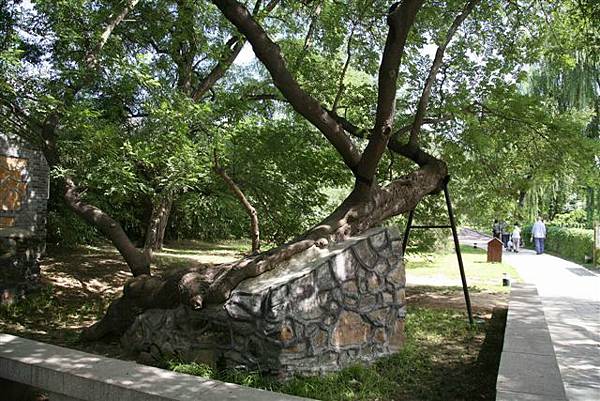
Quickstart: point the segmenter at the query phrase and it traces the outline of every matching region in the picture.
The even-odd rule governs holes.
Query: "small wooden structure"
[[[487,262],[502,262],[502,258],[503,244],[498,238],[494,238],[487,242]]]

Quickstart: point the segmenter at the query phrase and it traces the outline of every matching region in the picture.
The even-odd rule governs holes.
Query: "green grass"
[[[486,252],[480,249],[476,249],[472,247],[461,245],[461,252],[468,285],[474,290],[478,290],[496,292],[509,292],[511,287],[502,287],[502,281],[503,273],[507,273],[511,278],[513,282],[519,281],[520,278],[516,270],[510,265],[503,263],[486,263]],[[407,258],[407,276],[411,277],[432,278],[437,278],[444,280],[460,282],[460,274],[457,260],[455,252],[441,255],[424,254],[410,255]]]
[[[102,300],[92,299],[82,299],[66,302],[55,291],[53,286],[47,285],[37,291],[27,295],[24,299],[9,305],[0,305],[0,331],[43,341],[48,341],[69,346],[79,343],[79,326],[89,324],[102,316],[107,306]]]
[[[192,363],[170,362],[167,367],[175,371],[305,397],[328,401],[414,400],[493,399],[497,364],[497,360],[490,365],[479,354],[488,324],[484,325],[469,326],[462,311],[431,309],[409,307],[406,322],[406,344],[399,353],[381,359],[371,366],[354,365],[333,374],[311,377],[297,377],[281,382],[260,373],[237,370],[218,371],[202,364]]]

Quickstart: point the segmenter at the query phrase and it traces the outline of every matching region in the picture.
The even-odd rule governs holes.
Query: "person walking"
[[[521,230],[518,223],[515,223],[512,233],[512,237],[511,238],[513,246],[512,247],[514,252],[518,253],[519,251],[521,235]]]
[[[500,239],[502,230],[501,226],[497,219],[495,219],[493,224],[492,229],[493,237],[496,238]]]
[[[503,244],[505,250],[508,250],[509,243],[511,234],[508,231],[508,225],[503,219],[500,223],[501,229],[501,240]]]
[[[544,251],[544,243],[546,236],[546,227],[541,217],[538,217],[536,221],[533,226],[531,235],[535,246],[536,254],[542,254]]]

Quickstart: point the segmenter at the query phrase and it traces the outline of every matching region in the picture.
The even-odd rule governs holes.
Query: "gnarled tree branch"
[[[252,45],[256,55],[269,71],[276,86],[294,109],[320,130],[341,155],[346,164],[353,172],[360,158],[359,154],[355,146],[343,129],[319,103],[316,99],[303,90],[288,70],[278,45],[271,40],[263,29],[254,19],[243,5],[234,0],[213,0],[214,4],[218,7],[229,21],[236,26]]]
[[[127,0],[126,5],[120,13],[111,15],[106,27],[102,33],[98,42],[94,48],[86,54],[86,66],[91,69],[94,69],[98,67],[99,60],[99,56],[108,40],[114,30],[134,8],[140,0]]]
[[[216,174],[217,174],[224,180],[226,184],[243,206],[251,221],[250,228],[250,234],[252,241],[252,253],[255,254],[260,251],[260,233],[258,215],[257,211],[234,180],[229,175],[224,168],[220,165],[216,148],[213,155],[213,168]]]
[[[218,80],[222,78],[238,56],[246,42],[242,37],[235,36],[226,41],[224,55],[205,77],[201,81],[196,87],[192,94],[193,101],[197,101],[203,97],[215,84]],[[268,13],[274,9],[280,1],[278,0],[273,0],[268,3],[264,9],[264,12]],[[256,15],[260,10],[261,1],[260,0],[256,2],[252,15]]]
[[[480,0],[470,0],[464,7],[462,12],[455,19],[448,31],[444,42],[439,45],[433,61],[420,98],[417,107],[413,124],[412,124],[409,142],[412,146],[418,145],[418,136],[427,108],[432,87],[434,83],[440,67],[441,67],[444,54],[446,48],[452,39],[458,28],[471,12]]]
[[[344,90],[344,81],[346,73],[350,63],[352,52],[351,53],[352,47],[352,40],[354,35],[355,27],[353,27],[349,36],[346,51],[346,60],[343,66],[338,85],[338,90],[335,97],[332,107],[332,111],[336,112],[340,100]]]
[[[378,80],[378,96],[375,123],[372,136],[361,158],[357,171],[357,178],[361,179],[368,189],[372,184],[380,160],[387,146],[387,142],[392,133],[398,72],[408,34],[414,22],[417,13],[425,0],[406,0],[393,6],[388,15],[388,21],[389,29],[380,66]]]

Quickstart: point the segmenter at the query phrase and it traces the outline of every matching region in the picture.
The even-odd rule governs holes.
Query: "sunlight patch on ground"
[[[241,258],[236,255],[231,255],[231,253],[223,252],[223,255],[215,254],[205,254],[207,253],[199,254],[186,254],[166,252],[155,252],[153,256],[170,259],[186,260],[202,264],[214,264],[231,263]]]

